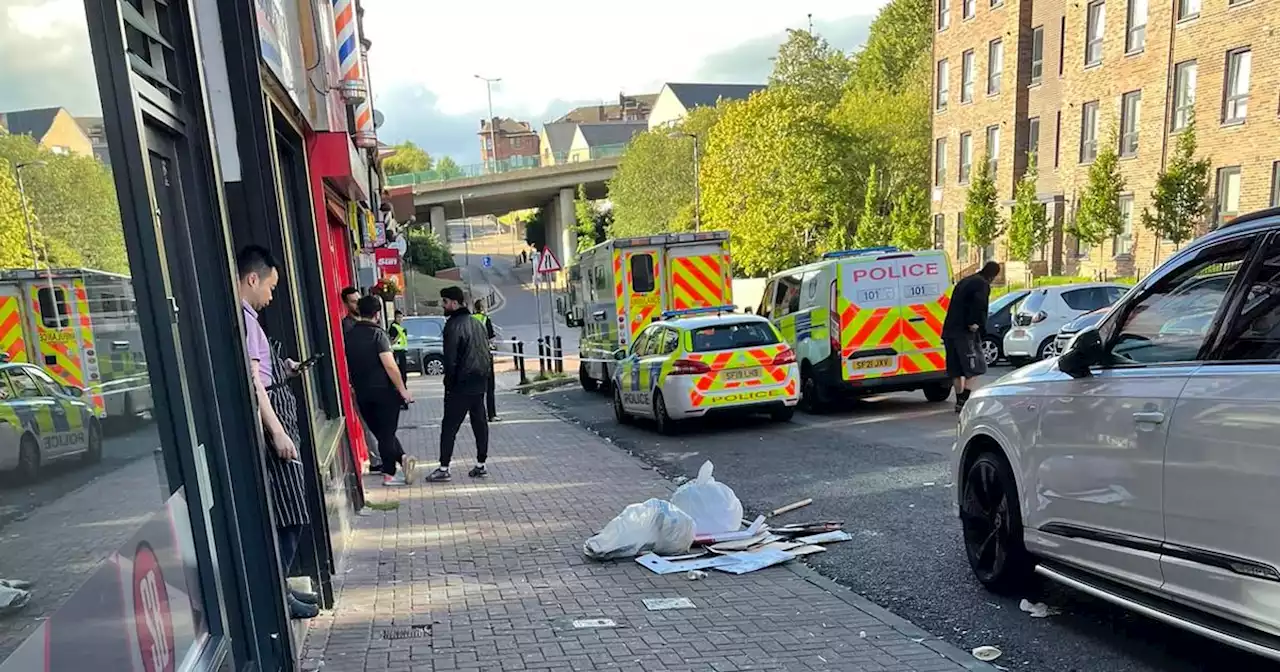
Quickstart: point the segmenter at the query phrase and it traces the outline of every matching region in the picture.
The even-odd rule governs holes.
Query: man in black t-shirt
[[[359,319],[345,334],[349,376],[351,380],[360,414],[375,438],[381,460],[385,486],[394,486],[412,483],[416,475],[416,458],[405,455],[396,435],[400,410],[414,399],[404,383],[394,357],[388,334],[378,323],[383,301],[377,297],[367,296],[358,300]],[[397,464],[403,467],[403,476],[397,477]]]
[[[989,260],[978,273],[960,280],[953,289],[942,331],[948,375],[953,379],[953,386],[956,394],[955,411],[960,412],[970,396],[969,382],[986,372],[986,363],[980,346],[988,313],[990,284],[1000,273],[1000,264]]]

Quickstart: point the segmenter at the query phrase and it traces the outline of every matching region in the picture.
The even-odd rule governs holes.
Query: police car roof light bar
[[[879,246],[877,247],[871,247],[827,252],[822,255],[822,259],[833,259],[874,254],[894,253],[899,251],[899,248],[895,246]]]
[[[734,312],[737,308],[736,305],[727,304],[725,305],[695,308],[667,311],[661,313],[662,319],[667,320],[676,317],[684,317],[703,314],[714,313]]]

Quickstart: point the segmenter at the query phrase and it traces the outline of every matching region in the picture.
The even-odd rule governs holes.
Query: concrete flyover
[[[576,250],[575,220],[573,203],[578,185],[584,186],[588,198],[598,199],[607,197],[607,182],[616,171],[620,158],[615,156],[574,163],[532,168],[439,182],[426,182],[413,184],[413,198],[416,220],[430,223],[431,227],[443,240],[447,238],[446,220],[462,218],[465,205],[465,216],[500,215],[516,210],[539,207],[548,209],[546,240],[562,263],[568,263],[567,251]]]

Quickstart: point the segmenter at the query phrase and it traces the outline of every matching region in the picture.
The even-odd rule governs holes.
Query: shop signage
[[[305,84],[305,73],[302,67],[303,61],[297,0],[255,0],[257,13],[261,58],[287,92],[292,101],[301,109],[308,110],[310,106],[304,107],[301,97]]]
[[[397,286],[403,290],[405,286],[404,278],[400,256],[396,249],[383,247],[375,249],[375,258],[378,271],[378,278],[392,278],[397,282]]]
[[[95,573],[6,659],[0,662],[0,672],[109,670],[113,672],[175,672],[198,650],[197,643],[208,631],[188,510],[184,494],[181,490],[126,543],[99,566]]]

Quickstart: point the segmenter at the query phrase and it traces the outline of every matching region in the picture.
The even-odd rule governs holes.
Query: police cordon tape
[[[619,360],[615,358],[592,358],[576,356],[567,356],[563,354],[559,356],[548,353],[540,355],[536,352],[521,352],[510,350],[491,349],[491,354],[532,359],[537,359],[541,356],[542,359],[553,360],[573,360],[581,362],[598,363],[616,363],[623,360]]]

